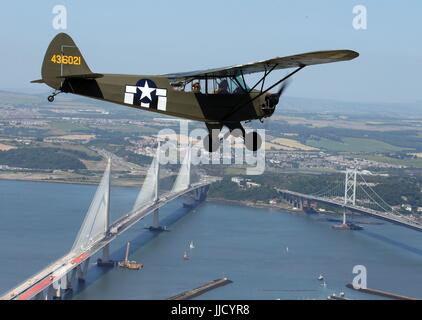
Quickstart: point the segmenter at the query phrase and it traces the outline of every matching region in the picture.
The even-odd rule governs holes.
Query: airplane
[[[259,135],[255,131],[246,133],[242,123],[257,120],[262,121],[273,114],[289,78],[307,66],[352,60],[358,57],[360,53],[350,50],[336,50],[312,52],[226,67],[197,71],[159,75],[131,75],[96,73],[92,72],[72,38],[65,33],[59,33],[53,39],[47,49],[41,69],[42,80],[30,81],[34,83],[44,83],[55,90],[48,98],[48,102],[53,102],[56,95],[60,93],[69,93],[111,102],[126,106],[176,117],[204,122],[209,132],[208,136],[204,139],[204,146],[209,153],[217,150],[220,142],[218,136],[224,125],[230,134],[241,134],[249,150],[257,151],[261,143]],[[264,89],[265,82],[268,76],[276,70],[295,68],[288,74]],[[262,72],[261,77],[251,87],[246,84],[245,75]],[[272,89],[280,85],[276,93],[270,93]]]

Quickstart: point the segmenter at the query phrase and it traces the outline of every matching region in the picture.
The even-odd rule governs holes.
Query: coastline
[[[0,181],[9,181],[34,182],[55,183],[64,184],[87,185],[98,185],[102,176],[90,176],[70,175],[48,174],[36,173],[32,174],[22,173],[0,173]],[[141,180],[137,181],[128,179],[120,178],[112,178],[112,186],[127,187],[137,187],[137,188],[141,186]]]
[[[307,215],[307,213],[303,211],[298,209],[296,210],[291,208],[287,203],[279,202],[277,204],[261,203],[256,203],[251,201],[231,200],[226,199],[222,198],[207,197],[207,201],[217,203],[232,205],[236,205],[248,207],[252,208],[271,209],[279,210],[281,211],[299,215]],[[323,212],[319,212],[316,214],[337,217],[341,217],[343,214],[332,211],[327,211]]]
[[[290,213],[301,214],[305,215],[306,213],[304,211],[298,210],[293,210],[291,207],[284,203],[280,202],[276,204],[256,203],[251,201],[231,200],[226,199],[222,198],[207,197],[207,201],[226,204],[236,205],[254,208],[258,208],[275,209],[284,211],[288,211]]]
[[[36,174],[30,174],[10,173],[4,174],[0,173],[0,181],[9,181],[32,182],[64,184],[85,185],[97,186],[100,181],[100,177],[90,177],[87,179],[80,179],[82,176],[68,175],[64,176],[54,175]],[[216,197],[207,197],[207,201],[212,202],[232,205],[236,205],[254,208],[273,209],[301,215],[307,215],[303,210],[295,210],[289,205],[287,203],[279,202],[275,204],[263,203],[264,202],[259,203],[245,200],[232,200]],[[115,178],[111,180],[113,186],[122,187],[140,188],[141,184],[140,182],[131,180],[126,180],[122,178]],[[330,214],[337,216],[336,212],[323,212],[326,214]]]

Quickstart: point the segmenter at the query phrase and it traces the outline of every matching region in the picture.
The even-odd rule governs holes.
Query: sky
[[[72,36],[93,71],[101,73],[160,74],[220,67],[311,51],[338,49],[350,49],[360,52],[360,57],[352,61],[306,68],[295,76],[286,95],[297,97],[366,102],[422,102],[421,74],[422,68],[422,0],[395,1],[391,0],[338,0],[254,1],[250,0],[176,1],[100,1],[96,0],[52,1],[17,1],[2,2],[0,13],[0,90],[29,91],[44,87],[28,82],[40,78],[40,68],[46,48],[53,37],[60,32],[66,32]],[[53,28],[53,8],[57,5],[64,5],[67,10],[67,30],[57,30]],[[352,23],[355,16],[352,9],[357,5],[364,5],[367,10],[367,30],[355,30]],[[282,77],[286,71],[279,71],[272,79]]]

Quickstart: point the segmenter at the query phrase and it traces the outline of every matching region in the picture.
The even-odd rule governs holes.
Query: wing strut
[[[225,121],[234,114],[244,107],[260,97],[265,94],[269,91],[295,74],[301,70],[306,66],[304,64],[293,71],[283,78],[272,85],[264,91],[261,90],[260,94],[259,94],[253,98],[248,101],[237,106],[234,109],[224,116],[221,122]],[[261,81],[265,80],[266,76],[275,68],[275,66],[268,72],[266,72],[262,79],[256,83],[254,87],[250,90],[252,91]]]

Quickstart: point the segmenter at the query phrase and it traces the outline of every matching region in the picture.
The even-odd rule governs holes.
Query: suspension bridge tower
[[[346,208],[345,206],[349,204],[354,205],[356,205],[356,198],[357,170],[355,169],[346,169],[345,176],[345,183],[344,202],[343,221],[342,225],[346,226]]]

